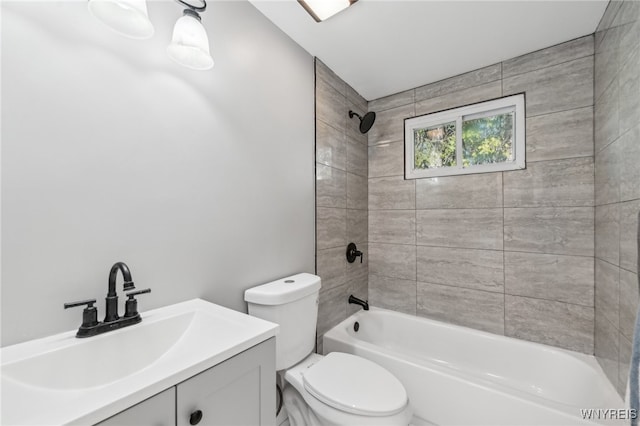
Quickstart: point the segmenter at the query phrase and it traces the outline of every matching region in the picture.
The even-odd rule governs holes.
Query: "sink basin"
[[[58,348],[15,362],[3,365],[2,376],[27,385],[59,390],[82,389],[105,385],[146,368],[167,352],[182,336],[196,318],[202,320],[203,316],[196,316],[194,312],[188,312],[183,314],[165,318],[149,323],[142,322],[139,326],[133,326],[97,336],[80,340],[72,340],[69,345]]]
[[[278,325],[198,299],[188,301],[142,313],[142,323],[92,337],[79,339],[75,337],[76,330],[7,347],[0,349],[2,398],[1,424],[21,425],[64,424],[95,424],[274,336]]]

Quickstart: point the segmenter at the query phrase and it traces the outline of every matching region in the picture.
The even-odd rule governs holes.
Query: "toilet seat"
[[[347,413],[371,417],[392,416],[404,410],[408,403],[406,391],[400,381],[384,368],[366,359],[346,353],[332,352],[316,362],[302,373],[304,389],[312,396],[328,406]]]

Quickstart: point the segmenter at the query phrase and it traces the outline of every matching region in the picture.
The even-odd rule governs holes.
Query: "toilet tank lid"
[[[276,305],[283,304],[295,301],[319,291],[321,284],[321,280],[319,276],[307,273],[302,273],[292,276],[283,278],[261,285],[246,290],[244,294],[245,301],[250,303],[264,305]]]

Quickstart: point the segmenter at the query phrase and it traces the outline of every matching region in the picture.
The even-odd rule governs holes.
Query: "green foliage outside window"
[[[496,163],[513,161],[513,113],[497,115],[462,121],[462,152],[463,168],[472,165]],[[415,169],[427,169],[452,166],[456,166],[456,122],[414,130],[415,157],[414,162]]]
[[[414,130],[415,156],[415,169],[421,169],[454,166],[456,165],[456,128],[455,123],[450,123],[439,126]]]
[[[465,121],[463,121],[462,128],[463,156],[463,166],[466,167],[470,165],[480,164],[499,163],[509,161],[513,161],[513,114],[509,113]]]

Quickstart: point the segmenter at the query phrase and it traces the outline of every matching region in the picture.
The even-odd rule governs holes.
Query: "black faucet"
[[[122,262],[117,262],[112,267],[109,275],[108,288],[108,293],[106,299],[106,312],[104,322],[111,322],[116,320],[119,318],[118,313],[118,297],[116,291],[116,280],[118,271],[121,271],[124,279],[124,291],[132,290],[135,289],[128,266]]]
[[[356,304],[362,306],[362,308],[366,311],[370,310],[369,309],[369,306],[368,301],[364,301],[352,295],[350,295],[348,300],[349,304]]]
[[[124,281],[124,291],[135,289],[129,269],[125,263],[121,262],[117,262],[112,267],[109,275],[108,288],[108,293],[105,300],[106,308],[106,314],[103,322],[97,322],[97,309],[93,305],[97,299],[93,299],[63,304],[65,309],[78,306],[87,305],[83,312],[83,321],[77,332],[76,337],[80,338],[94,336],[109,331],[121,328],[141,322],[142,318],[137,311],[137,300],[133,297],[140,294],[150,293],[151,289],[147,289],[125,293],[128,298],[125,305],[125,315],[121,318],[118,314],[118,297],[116,291],[116,280],[118,271],[121,271]]]

